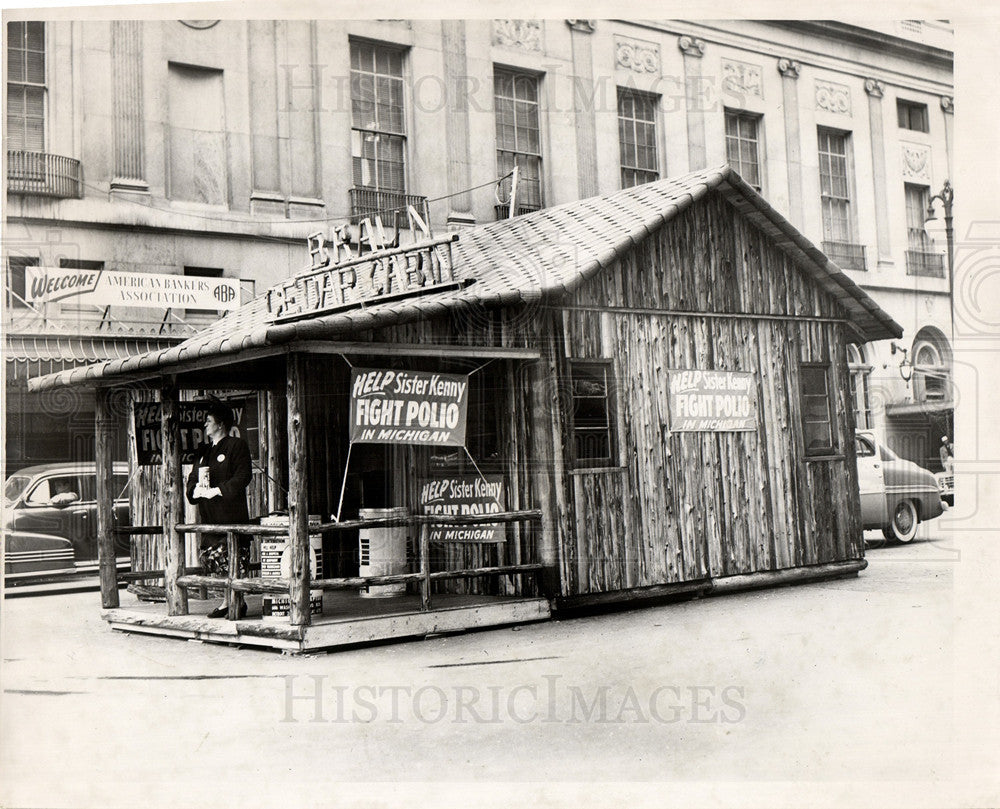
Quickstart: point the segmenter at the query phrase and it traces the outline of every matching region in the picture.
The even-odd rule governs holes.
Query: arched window
[[[926,326],[918,332],[914,340],[911,353],[913,365],[913,389],[915,402],[942,402],[951,398],[951,351],[947,339],[937,330]]]
[[[873,427],[870,402],[869,379],[872,368],[867,362],[863,346],[848,343],[847,348],[848,371],[850,375],[852,404],[855,416],[855,424],[857,429],[869,429]]]

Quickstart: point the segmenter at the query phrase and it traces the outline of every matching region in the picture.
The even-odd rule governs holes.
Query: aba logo
[[[213,291],[213,295],[216,300],[222,303],[230,303],[236,296],[236,292],[232,286],[219,284]]]

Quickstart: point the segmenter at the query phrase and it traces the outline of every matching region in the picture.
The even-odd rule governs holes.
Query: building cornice
[[[870,61],[831,56],[828,50],[813,49],[778,38],[752,37],[726,27],[724,22],[716,23],[687,20],[639,20],[617,19],[612,21],[625,27],[642,28],[665,34],[684,35],[701,38],[710,45],[719,45],[756,54],[770,55],[776,59],[787,58],[822,70],[863,79],[872,76],[872,65]],[[943,81],[929,76],[923,77],[883,64],[879,69],[879,77],[888,84],[933,95],[954,95],[954,81]],[[948,56],[948,62],[939,66],[923,58],[923,46],[900,39],[899,43],[907,43],[918,49],[916,53],[905,54],[911,59],[918,57],[933,68],[952,70],[953,61],[949,50],[933,49]],[[784,25],[784,21],[759,20],[754,22],[792,33],[799,33]],[[827,32],[825,39],[847,41],[842,37]],[[888,35],[877,35],[890,39]]]
[[[835,21],[793,20],[772,20],[770,24],[790,30],[850,43],[900,57],[920,60],[951,71],[954,65],[954,53],[950,51],[870,29]]]

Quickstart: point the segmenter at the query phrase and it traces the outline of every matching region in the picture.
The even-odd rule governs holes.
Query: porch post
[[[286,426],[285,401],[279,390],[268,389],[266,393],[267,431],[266,445],[267,449],[267,478],[268,505],[271,512],[286,509],[286,494],[280,483],[284,478],[282,455],[286,454]]]
[[[95,422],[96,484],[98,556],[102,607],[106,609],[118,608],[120,604],[116,578],[116,556],[113,532],[113,500],[117,493],[112,491],[112,449],[115,426],[110,404],[111,389],[100,388],[96,391]]]
[[[290,353],[287,357],[287,387],[286,391],[287,407],[289,484],[288,491],[290,570],[289,586],[290,602],[290,624],[295,625],[308,625],[311,621],[309,602],[310,571],[309,566],[310,551],[308,529],[308,487],[304,414],[305,404],[305,383],[304,358],[301,354]]]
[[[541,588],[545,597],[553,597],[560,593],[556,499],[554,490],[555,462],[552,411],[554,405],[551,394],[553,388],[547,376],[548,363],[543,359],[531,363],[530,382],[532,389],[531,439],[530,445],[535,455],[536,473],[533,477],[538,506],[542,512],[541,535],[537,547],[540,563],[545,566],[541,574]]]
[[[161,486],[161,522],[165,543],[164,575],[168,615],[188,615],[187,591],[178,586],[177,579],[183,575],[185,562],[184,539],[175,530],[175,526],[183,521],[183,488],[180,472],[180,411],[179,396],[174,379],[165,379],[161,388],[161,425],[162,447]]]

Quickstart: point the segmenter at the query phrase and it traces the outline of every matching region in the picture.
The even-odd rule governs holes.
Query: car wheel
[[[890,526],[882,530],[885,537],[903,543],[907,543],[913,539],[917,531],[918,519],[916,508],[911,500],[903,500],[896,506]]]

